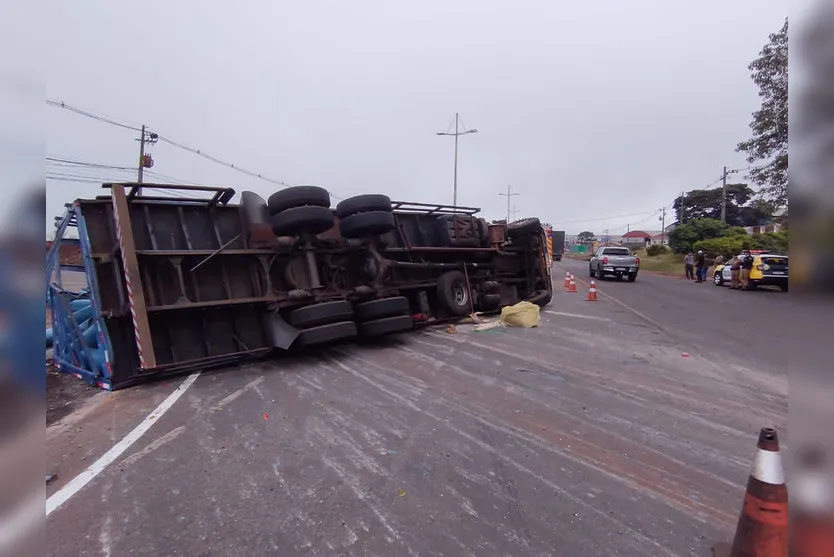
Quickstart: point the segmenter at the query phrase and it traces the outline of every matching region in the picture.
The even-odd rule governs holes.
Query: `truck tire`
[[[354,313],[357,321],[364,322],[371,321],[383,318],[406,315],[410,315],[410,305],[408,299],[402,296],[374,300],[357,304],[354,309]]]
[[[301,332],[296,342],[301,346],[308,346],[327,343],[354,337],[357,335],[357,331],[356,324],[352,321],[344,321],[320,326],[307,329]]]
[[[403,315],[399,316],[391,317],[361,323],[357,326],[360,336],[367,337],[373,337],[405,331],[413,329],[414,324],[410,315]]]
[[[637,277],[637,273],[629,273],[627,277],[628,282],[635,282]]]
[[[591,278],[595,278],[595,272],[589,265],[589,277]]]
[[[346,199],[337,204],[336,209],[336,215],[341,219],[356,214],[374,211],[392,212],[392,206],[391,201],[388,196],[380,194],[366,194],[352,197]]]
[[[337,322],[352,320],[354,313],[351,303],[347,301],[333,301],[309,305],[291,311],[288,316],[288,323],[294,327],[301,329],[306,329]]]
[[[540,220],[534,217],[532,218],[527,218],[508,224],[508,231],[510,236],[514,236],[516,237],[538,232],[542,229]]]
[[[334,217],[332,211],[327,207],[310,205],[290,208],[272,216],[272,227],[276,236],[295,236],[302,232],[307,232],[314,235],[325,232],[334,226]]]
[[[288,209],[305,206],[330,207],[331,202],[329,193],[326,189],[316,186],[296,186],[280,190],[272,194],[269,198],[267,204],[270,215],[274,215]]]
[[[470,303],[470,292],[467,286],[465,275],[460,271],[448,271],[441,276],[438,282],[437,291],[438,298],[441,304],[447,308],[454,316],[464,316],[469,314],[471,310]]]
[[[346,217],[339,222],[340,230],[343,237],[352,239],[368,236],[378,236],[387,233],[394,229],[395,225],[394,217],[391,212],[379,211],[371,211],[369,212],[359,213]]]

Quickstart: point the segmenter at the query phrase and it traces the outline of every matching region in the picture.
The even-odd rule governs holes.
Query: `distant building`
[[[623,235],[621,240],[622,244],[631,246],[636,245],[643,245],[647,246],[651,244],[652,239],[652,235],[642,230],[633,230],[635,231],[630,231]]]

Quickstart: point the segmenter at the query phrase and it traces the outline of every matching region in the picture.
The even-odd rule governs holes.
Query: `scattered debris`
[[[681,356],[687,358],[685,357],[690,357],[690,354],[686,352],[682,352],[681,355]]]
[[[510,306],[506,306],[501,310],[500,321],[508,326],[514,326],[527,328],[536,327],[539,325],[541,319],[540,314],[540,307],[528,301],[523,301]]]
[[[266,421],[269,419],[269,416],[268,412],[264,411],[262,417],[263,415],[263,420]]]
[[[400,490],[399,493],[399,497],[401,497],[401,498],[406,496],[406,492],[404,490]]]
[[[45,477],[46,485],[50,484],[57,478],[57,474],[47,474]]]
[[[456,326],[454,324],[450,324],[447,328],[446,332],[448,333],[446,334],[456,334],[457,332]]]

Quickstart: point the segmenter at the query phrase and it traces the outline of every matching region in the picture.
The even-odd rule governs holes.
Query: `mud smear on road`
[[[56,371],[53,366],[47,366],[46,373],[46,426],[49,427],[75,411],[85,404],[89,399],[100,393],[100,389],[88,385],[74,376]]]

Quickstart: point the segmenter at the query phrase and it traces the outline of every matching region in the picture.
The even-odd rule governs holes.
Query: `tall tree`
[[[754,202],[747,206],[755,193],[747,184],[727,184],[727,200],[726,221],[729,226],[755,226],[772,215],[766,204]],[[722,192],[721,188],[701,190],[693,190],[687,193],[682,197],[676,198],[673,205],[679,223],[684,223],[696,219],[720,219],[722,199]]]
[[[752,137],[738,144],[736,150],[746,153],[748,162],[757,166],[751,171],[750,178],[761,187],[760,193],[779,207],[787,206],[788,198],[788,18],[786,18],[780,32],[769,34],[769,41],[760,52],[758,57],[748,66],[753,81],[759,88],[759,95],[762,99],[761,108],[755,112],[751,123]]]
[[[589,231],[584,231],[579,233],[578,240],[581,244],[586,245],[592,245],[595,240],[595,236],[593,232]]]

